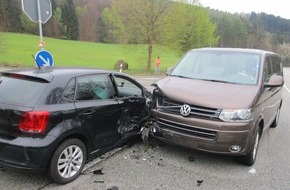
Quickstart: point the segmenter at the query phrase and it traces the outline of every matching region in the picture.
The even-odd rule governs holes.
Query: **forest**
[[[44,36],[62,39],[86,41],[115,44],[147,44],[148,48],[148,54],[147,69],[151,68],[152,53],[154,49],[155,44],[171,47],[183,53],[193,48],[208,47],[227,47],[254,48],[267,50],[276,52],[282,55],[285,66],[290,66],[290,20],[265,13],[233,14],[204,7],[196,0],[187,1],[185,0],[76,0],[51,0],[53,16],[47,23],[43,24],[43,32]],[[33,22],[23,13],[20,0],[0,0],[0,32],[11,32],[31,34],[39,34],[38,23]]]

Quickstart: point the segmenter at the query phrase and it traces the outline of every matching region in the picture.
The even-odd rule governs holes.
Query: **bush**
[[[119,60],[115,63],[114,68],[115,69],[129,70],[128,69],[128,63],[123,60]]]

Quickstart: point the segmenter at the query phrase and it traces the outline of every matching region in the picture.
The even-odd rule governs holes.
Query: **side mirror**
[[[174,68],[175,67],[171,67],[167,68],[167,69],[165,73],[166,76],[170,75]]]
[[[284,82],[284,80],[282,76],[278,75],[272,75],[269,80],[264,86],[267,87],[279,87],[283,86]]]

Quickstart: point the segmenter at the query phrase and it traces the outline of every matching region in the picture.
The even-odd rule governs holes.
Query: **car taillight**
[[[18,125],[18,127],[21,131],[29,133],[36,133],[40,134],[44,133],[44,132],[46,128],[50,117],[50,113],[46,111],[34,111],[32,112],[26,112],[22,115],[22,119],[20,121]]]

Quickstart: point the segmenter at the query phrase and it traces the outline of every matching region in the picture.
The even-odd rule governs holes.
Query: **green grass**
[[[124,72],[131,74],[141,74],[139,73],[149,74],[153,72],[154,68],[154,61],[155,57],[160,56],[161,60],[161,71],[165,71],[169,66],[174,66],[181,56],[178,52],[163,46],[154,45],[151,71],[146,71],[147,63],[147,45],[110,44],[77,41],[63,40],[44,37],[44,40],[46,44],[45,49],[53,55],[54,59],[54,66],[82,66],[99,68],[113,70],[116,61],[120,59],[126,61],[129,65],[129,70]],[[32,55],[35,55],[40,49],[38,46],[39,36],[13,33],[0,33],[0,66],[30,67],[35,65]]]

